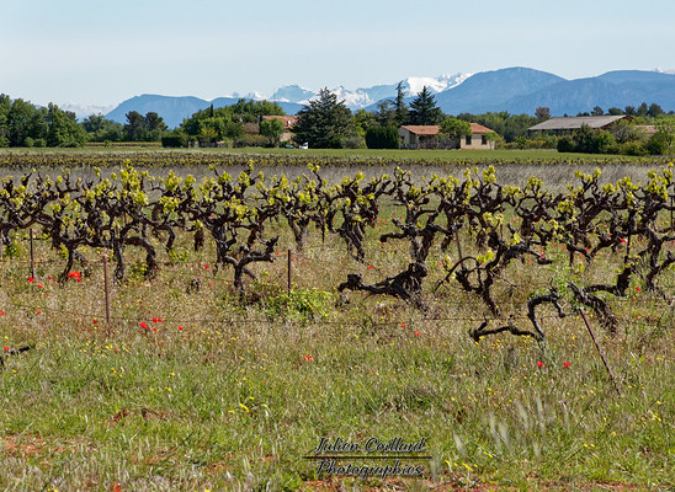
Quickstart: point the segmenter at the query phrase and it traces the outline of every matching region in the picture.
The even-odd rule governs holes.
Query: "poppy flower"
[[[372,265],[368,265],[368,269],[371,269],[372,271],[373,267]]]
[[[414,330],[415,335],[419,337],[420,336],[421,336],[419,331],[418,330]]]
[[[36,280],[32,277],[28,277],[27,280],[28,282],[32,283]]]
[[[93,324],[94,322],[95,324],[99,322],[98,321],[95,317],[93,320]]]
[[[563,365],[565,368],[569,368],[571,364],[569,363],[571,362],[565,361],[563,364]]]
[[[182,326],[178,326],[178,330],[182,332],[183,331],[183,327]]]
[[[311,362],[313,361],[313,357],[309,355],[303,355],[303,359],[306,361]]]
[[[43,313],[39,310],[37,310],[36,314],[40,315]]]
[[[143,321],[140,323],[140,327],[144,329],[148,329],[148,325]]]
[[[636,289],[637,291],[641,291],[641,287],[637,286]]]
[[[405,328],[406,327],[405,323],[401,323],[401,328]]]
[[[540,368],[542,368],[546,365],[541,361],[537,361],[537,366]]]
[[[4,310],[0,310],[0,316],[4,316],[6,313]]]
[[[4,351],[8,351],[11,349],[7,346],[2,347],[4,348]]]
[[[44,288],[43,285],[39,284],[36,286],[40,289],[43,289]]]

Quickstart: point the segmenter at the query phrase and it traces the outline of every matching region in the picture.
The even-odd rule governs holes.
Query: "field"
[[[0,152],[0,167],[16,181],[32,167],[53,177],[72,167],[74,176],[95,182],[42,206],[40,222],[11,229],[0,262],[0,400],[0,490],[97,491],[193,490],[671,490],[675,485],[675,392],[672,296],[675,290],[672,195],[666,160],[613,160],[545,153],[461,154],[457,160],[431,153],[421,161],[411,153],[281,152],[271,155],[217,151],[175,153],[149,149],[116,151],[98,149],[85,152]],[[206,176],[227,187],[207,166],[217,164],[240,185],[265,170],[264,186],[241,190],[244,205],[258,193],[281,189],[270,184],[272,174],[312,175],[307,162],[321,164],[327,187],[356,188],[359,199],[323,203],[321,191],[295,198],[310,222],[300,251],[288,218],[276,209],[256,241],[246,245],[242,239],[265,210],[239,207],[237,191],[211,208],[209,200],[196,201],[184,180],[173,189],[169,169],[196,176],[195,190]],[[378,477],[376,467],[395,464],[369,452],[335,462],[369,468],[370,477],[317,473],[322,461],[310,459],[323,437],[364,446],[371,439],[425,444],[421,453],[406,453],[400,467],[422,467],[422,477]],[[108,303],[102,256],[111,257],[110,246],[94,246],[89,232],[76,225],[111,205],[108,199],[125,204],[118,219],[148,240],[156,256],[152,265],[147,249],[130,242],[124,252],[125,273],[116,281],[120,260],[108,259]],[[177,200],[155,211],[170,222],[197,209],[206,228],[222,216],[240,232],[234,249],[217,251],[215,237],[205,233],[203,249],[195,250],[194,216],[185,219],[170,250],[152,212],[162,196]],[[401,283],[411,298],[342,285],[356,273],[368,287],[401,274],[415,262],[429,269],[418,293],[414,283]],[[114,188],[146,193],[148,202],[96,195],[93,210],[71,204],[114,173],[121,176]],[[444,200],[451,204],[458,230],[439,231],[427,251],[418,240]],[[566,194],[570,183],[596,202],[546,202],[547,219],[527,217],[546,193]],[[433,173],[482,183],[468,188],[476,200],[464,204],[455,190],[431,189]],[[515,206],[505,198],[499,211],[488,212],[489,201],[508,185],[528,190],[527,208]],[[365,187],[386,172],[401,195],[383,193],[376,207]],[[125,186],[119,166],[126,160],[165,181],[136,183],[132,167]],[[248,264],[256,279],[244,275],[238,285],[233,265],[257,251],[270,257]],[[41,187],[32,176],[20,203],[35,203],[32,192],[53,193],[55,185]],[[588,223],[568,210],[612,203]],[[536,305],[540,336],[528,316],[528,302],[554,293],[560,297]],[[574,294],[571,283],[605,302],[608,312]],[[0,197],[0,225],[10,222],[4,212],[18,202]],[[473,276],[464,284],[456,277],[467,257]],[[609,191],[601,187],[627,175],[633,179]],[[397,163],[413,172],[395,183]],[[543,180],[542,189],[525,183],[534,174]],[[240,174],[251,160],[256,168],[248,179]],[[199,198],[223,196],[199,187]],[[53,221],[61,216],[70,225],[58,230]],[[314,216],[335,213],[329,225]],[[581,312],[586,312],[596,340],[590,334]],[[589,230],[588,244],[574,233]],[[357,235],[348,242],[338,229]],[[648,254],[660,240],[655,260]],[[440,219],[431,225],[451,229]],[[478,171],[465,177],[469,164]],[[362,167],[366,179],[355,178]]]

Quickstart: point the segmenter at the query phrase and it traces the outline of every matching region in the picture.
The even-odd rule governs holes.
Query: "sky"
[[[542,0],[483,0],[479,2],[448,0],[344,0],[337,2],[314,0],[191,0],[0,0],[0,92],[38,104],[75,102],[90,105],[112,106],[139,94],[190,95],[209,100],[236,92],[243,94],[256,91],[269,96],[280,86],[294,84],[313,89],[342,85],[348,89],[395,83],[410,76],[437,76],[442,74],[471,73],[521,66],[550,72],[568,79],[595,76],[614,69],[675,69],[675,0],[567,0],[559,3]]]

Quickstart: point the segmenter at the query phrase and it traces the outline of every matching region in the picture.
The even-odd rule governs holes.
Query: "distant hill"
[[[537,107],[549,107],[553,116],[575,115],[581,112],[590,112],[596,105],[605,110],[612,107],[623,108],[627,106],[639,106],[642,102],[659,104],[665,111],[675,110],[675,75],[644,71],[618,71],[606,73],[597,77],[563,81],[524,95],[514,97],[503,104],[503,110],[518,114],[522,113],[533,114]]]
[[[517,67],[479,73],[471,77],[461,84],[436,95],[436,103],[447,114],[496,112],[506,110],[506,103],[512,98],[529,94],[565,80],[558,76],[545,72],[527,68]]]
[[[498,112],[507,111],[513,114],[534,114],[537,107],[549,107],[552,116],[575,115],[581,112],[590,112],[596,105],[605,110],[614,107],[639,106],[642,102],[659,104],[665,111],[675,110],[675,74],[659,71],[622,70],[609,72],[596,77],[568,80],[551,73],[523,67],[514,67],[478,73],[474,75],[460,73],[435,77],[410,77],[403,80],[403,87],[409,93],[408,104],[424,85],[434,94],[437,104],[446,114]],[[208,101],[194,97],[172,97],[146,94],[126,100],[105,116],[125,124],[128,111],[137,111],[142,114],[153,111],[162,116],[169,127],[175,127],[192,114],[213,104],[216,108],[235,104],[240,97],[223,97]],[[352,90],[340,86],[330,89],[353,110],[364,108],[369,111],[377,111],[377,102],[395,97],[397,82]],[[308,100],[316,96],[317,92],[294,84],[277,89],[269,100],[278,102],[287,114],[296,114]]]
[[[106,114],[106,118],[122,123],[126,123],[126,114],[131,111],[136,111],[144,115],[149,112],[155,112],[161,116],[170,128],[178,127],[182,121],[198,111],[207,108],[212,104],[217,108],[236,104],[239,98],[222,97],[209,101],[190,96],[178,97],[144,94],[127,100],[118,105],[114,110]],[[279,104],[287,114],[294,114],[303,108],[301,104],[281,102]]]

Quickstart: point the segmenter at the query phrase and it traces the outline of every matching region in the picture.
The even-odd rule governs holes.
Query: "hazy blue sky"
[[[570,0],[554,2],[543,0],[483,0],[479,2],[447,0],[343,0],[335,3],[318,0],[260,0],[256,1],[200,0],[185,1],[163,0],[0,0],[0,92],[40,103],[74,101],[89,104],[114,104],[138,94],[193,95],[208,99],[237,92],[257,91],[268,94],[280,86],[295,83],[314,89],[339,85],[354,88],[394,82],[409,76],[434,76],[447,73],[484,71],[513,66],[536,68],[568,78],[592,76],[615,69],[675,69],[675,0]]]

